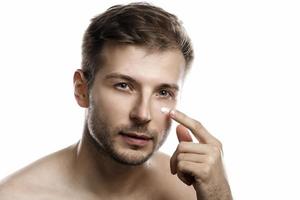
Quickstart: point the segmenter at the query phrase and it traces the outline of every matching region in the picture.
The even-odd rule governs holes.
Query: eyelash
[[[123,90],[124,91],[128,89],[123,87],[124,85],[127,87],[129,87],[127,88],[131,90],[132,88],[129,84],[124,82],[119,82],[121,83],[114,84],[114,87],[120,90]]]
[[[162,89],[158,92],[159,96],[163,90],[164,91],[167,93],[167,96],[163,95],[162,99],[163,98],[174,98],[175,96],[173,92],[166,89]]]

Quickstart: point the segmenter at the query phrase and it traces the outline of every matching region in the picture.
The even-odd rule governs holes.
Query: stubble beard
[[[122,164],[129,165],[140,165],[147,161],[153,154],[164,142],[168,135],[170,128],[170,124],[167,128],[163,133],[159,133],[153,130],[148,130],[147,127],[143,127],[138,125],[134,125],[129,127],[124,125],[117,127],[113,127],[109,126],[107,122],[105,121],[105,117],[98,112],[93,102],[91,102],[90,106],[88,111],[87,124],[88,131],[91,136],[95,142],[96,146],[100,151],[105,153],[111,158],[117,162]],[[137,152],[140,150],[136,149],[136,150],[132,149],[131,151],[136,151],[134,156],[131,152],[131,154],[125,151],[121,152],[122,150],[118,151],[113,142],[113,137],[118,135],[121,131],[127,131],[142,132],[147,135],[153,138],[151,142],[153,143],[151,151],[145,153]],[[156,137],[162,134],[162,138],[158,142]]]

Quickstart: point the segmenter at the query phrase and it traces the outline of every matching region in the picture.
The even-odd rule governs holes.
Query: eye
[[[173,98],[174,96],[174,94],[170,91],[165,89],[161,89],[163,90],[160,90],[158,94],[160,97],[167,98]]]
[[[121,90],[130,90],[131,89],[129,85],[130,84],[128,84],[124,82],[122,82],[115,84],[114,87]]]

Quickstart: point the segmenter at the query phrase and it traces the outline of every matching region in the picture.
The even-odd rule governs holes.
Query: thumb
[[[188,130],[185,126],[181,125],[178,125],[176,128],[177,137],[179,142],[185,141],[186,142],[191,142],[193,141],[191,135],[190,135]]]

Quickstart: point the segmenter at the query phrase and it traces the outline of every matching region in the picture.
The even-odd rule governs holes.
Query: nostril
[[[143,116],[135,115],[130,117],[133,122],[134,120],[134,123],[139,124],[145,124],[150,122],[151,120],[151,118],[147,116]]]
[[[151,117],[149,112],[142,112],[134,111],[130,113],[130,118],[134,123],[139,124],[145,124],[151,121]]]

